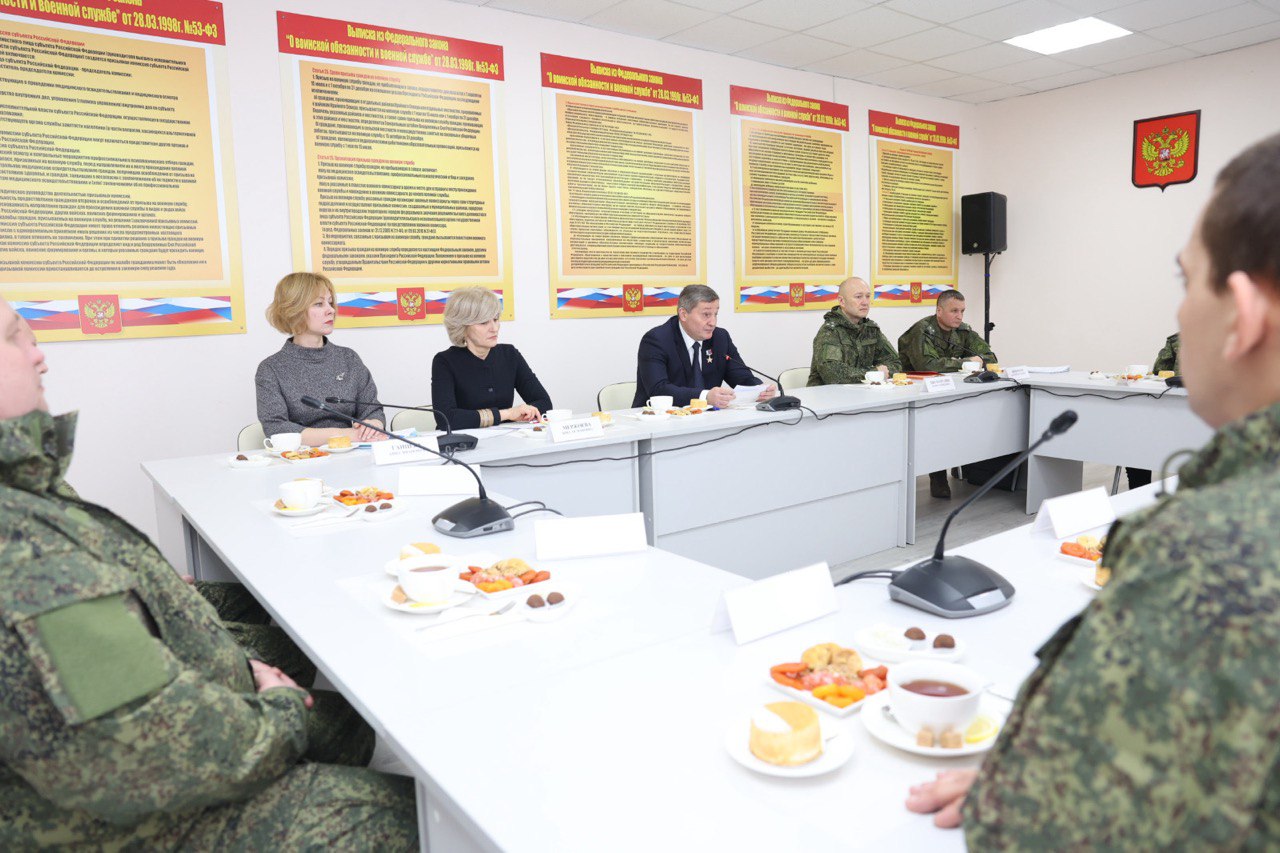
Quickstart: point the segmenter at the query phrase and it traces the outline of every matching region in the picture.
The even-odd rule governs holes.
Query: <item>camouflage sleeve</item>
[[[891,374],[902,371],[902,362],[897,352],[882,331],[879,331],[874,362],[873,366],[884,365],[888,368]]]
[[[1174,337],[1170,337],[1158,353],[1152,368],[1153,372],[1158,373],[1162,371],[1177,371],[1177,355],[1176,342],[1178,339]]]
[[[918,325],[910,328],[899,340],[902,361],[907,370],[920,371],[954,372],[960,370],[962,359],[951,357],[939,340],[929,335]]]
[[[961,339],[964,351],[968,356],[975,355],[982,356],[984,363],[998,363],[998,357],[980,334],[971,329],[965,331]]]
[[[1178,496],[1158,506],[1140,522],[1125,521],[1112,530],[1106,557],[1113,571],[1111,583],[1088,606],[1077,624],[1067,624],[1039,653],[1041,664],[1023,687],[1016,706],[965,802],[965,828],[969,849],[1170,849],[1185,846],[1191,838],[1203,849],[1239,849],[1251,841],[1270,776],[1280,757],[1280,679],[1274,671],[1274,650],[1280,640],[1280,578],[1273,569],[1280,513],[1253,494],[1224,495],[1220,487],[1184,501]]]
[[[811,365],[811,374],[817,374],[823,385],[838,384],[849,384],[861,381],[861,375],[845,357],[846,353],[841,345],[837,332],[824,323],[815,336],[813,343],[813,349]]]

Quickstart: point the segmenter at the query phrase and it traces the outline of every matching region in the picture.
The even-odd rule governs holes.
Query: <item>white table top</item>
[[[1021,382],[1034,388],[1060,389],[1066,391],[1089,391],[1119,396],[1138,394],[1186,398],[1186,389],[1167,386],[1163,380],[1139,380],[1132,384],[1118,384],[1114,379],[1091,379],[1089,371],[1071,371],[1066,373],[1052,374],[1032,374]]]

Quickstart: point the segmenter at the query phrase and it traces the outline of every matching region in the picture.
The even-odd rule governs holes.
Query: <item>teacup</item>
[[[459,557],[443,554],[431,554],[402,560],[397,564],[397,577],[401,588],[409,598],[421,604],[444,604],[456,587],[463,562]]]
[[[1132,364],[1127,367],[1126,372],[1129,375],[1146,376],[1150,371],[1150,366],[1143,364]]]
[[[312,478],[301,478],[283,483],[279,486],[279,496],[286,509],[295,510],[303,510],[312,508],[320,501],[323,493],[323,481]]]
[[[887,378],[883,372],[879,370],[874,370],[870,371],[866,371],[864,375],[864,382],[867,384],[876,385],[885,383]]]
[[[548,410],[544,414],[546,422],[553,422],[567,419],[572,416],[572,409],[557,408]]]
[[[912,735],[927,727],[938,735],[949,728],[962,732],[977,718],[981,696],[987,683],[980,674],[969,668],[955,663],[922,660],[905,662],[890,668],[887,683],[893,715]]]
[[[984,369],[984,365],[980,363],[967,360],[962,363],[962,368],[964,372],[971,373]]]
[[[650,397],[645,405],[655,411],[664,412],[674,406],[674,397],[667,395]]]
[[[289,432],[287,433],[278,433],[264,439],[263,444],[266,449],[281,452],[295,451],[302,445],[302,435],[298,432]]]

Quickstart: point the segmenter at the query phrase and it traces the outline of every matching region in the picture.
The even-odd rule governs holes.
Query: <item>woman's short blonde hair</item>
[[[322,274],[307,272],[293,272],[284,277],[276,284],[273,299],[266,309],[266,318],[274,328],[287,335],[297,335],[307,330],[307,311],[320,293],[327,293],[336,306],[336,293],[332,282]]]
[[[465,330],[467,326],[488,322],[499,317],[501,313],[501,303],[497,295],[487,288],[476,286],[469,286],[455,289],[448,298],[443,315],[443,320],[451,345],[462,347],[466,345]]]

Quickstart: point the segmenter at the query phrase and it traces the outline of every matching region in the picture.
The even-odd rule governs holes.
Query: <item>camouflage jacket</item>
[[[898,347],[905,369],[909,371],[925,371],[950,372],[959,371],[964,360],[975,355],[981,355],[987,364],[999,361],[995,354],[984,340],[966,324],[961,324],[955,331],[947,332],[940,329],[934,316],[928,316],[915,323],[899,338]]]
[[[1152,370],[1156,373],[1163,371],[1172,371],[1176,374],[1180,374],[1180,333],[1175,333],[1167,338],[1166,342],[1156,357]]]
[[[901,371],[901,363],[896,352],[876,323],[867,318],[854,325],[840,307],[836,305],[825,314],[823,324],[814,338],[810,373],[806,385],[842,384],[861,383],[866,372],[884,363],[893,372]]]
[[[257,693],[245,654],[222,626],[213,607],[181,579],[143,535],[104,508],[82,501],[63,478],[72,451],[75,417],[35,412],[0,423],[0,850],[69,844],[112,847],[122,840],[157,849],[181,845],[185,824],[203,809],[250,796],[294,765],[307,746],[303,695],[287,688]]]
[[[1112,527],[1102,561],[1112,569],[1112,579],[1083,612],[1067,623],[1038,651],[1039,665],[1027,682],[963,809],[969,849],[1211,850],[1280,848],[1280,682],[1275,651],[1280,645],[1280,407],[1279,403],[1226,426],[1181,469],[1179,491]]]

